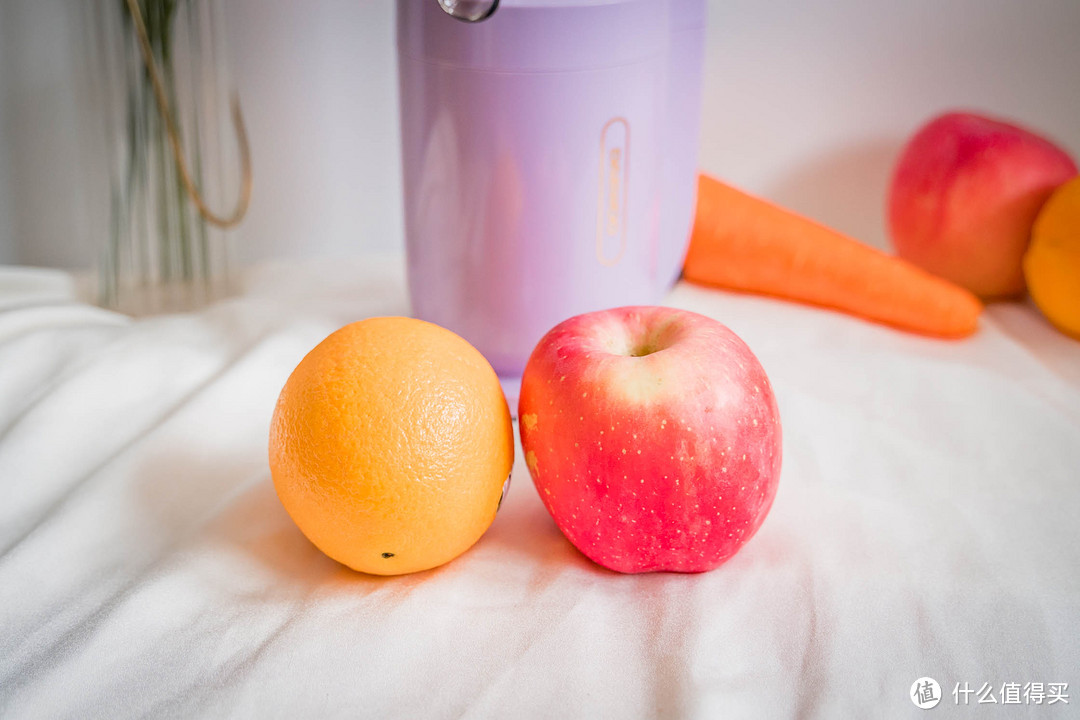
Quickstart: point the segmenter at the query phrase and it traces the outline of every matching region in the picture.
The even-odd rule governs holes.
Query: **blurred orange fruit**
[[[1080,175],[1058,188],[1041,208],[1033,226],[1031,240],[1023,261],[1024,273],[1032,299],[1050,322],[1066,333],[1080,339]]]
[[[301,361],[284,386],[272,417],[269,447],[270,468],[278,497],[298,527],[326,555],[360,572],[387,575],[420,571],[446,563],[472,546],[492,523],[513,463],[513,432],[508,407],[495,372],[481,354],[461,337],[437,325],[409,318],[385,317],[352,323],[328,336]]]

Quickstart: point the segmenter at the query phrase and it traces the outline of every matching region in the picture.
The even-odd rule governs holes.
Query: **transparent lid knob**
[[[497,8],[499,0],[438,0],[439,4],[444,11],[455,18],[468,22],[478,22],[491,16]]]

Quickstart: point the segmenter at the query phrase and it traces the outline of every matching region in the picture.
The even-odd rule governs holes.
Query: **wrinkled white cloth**
[[[510,492],[492,527],[472,550],[440,569],[400,578],[359,575],[322,556],[295,528],[275,497],[267,465],[268,424],[279,389],[302,355],[335,328],[364,316],[408,313],[401,258],[367,258],[356,262],[266,266],[248,275],[245,293],[196,313],[133,320],[77,302],[63,273],[0,268],[0,716],[13,718],[242,717],[263,718],[640,717],[827,718],[919,715],[910,697],[912,682],[925,675],[938,680],[942,710],[980,712],[978,691],[988,684],[1000,706],[1013,683],[1067,683],[1068,705],[1022,694],[1016,708],[1037,717],[1076,716],[1080,692],[1080,345],[1054,331],[1030,305],[1002,304],[989,307],[977,336],[957,343],[921,338],[827,311],[680,284],[667,302],[718,318],[747,341],[774,382],[784,428],[783,474],[774,507],[757,536],[727,564],[709,574],[623,576],[598,568],[574,550],[547,516],[522,462],[516,463]]]

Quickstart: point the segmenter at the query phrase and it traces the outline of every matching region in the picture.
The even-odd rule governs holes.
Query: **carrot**
[[[930,274],[913,265],[792,212],[745,193],[703,174],[699,177],[697,210],[684,269],[684,277],[691,282],[777,297],[830,308],[917,333],[943,337],[964,337],[976,331],[982,306],[979,300],[965,289]]]

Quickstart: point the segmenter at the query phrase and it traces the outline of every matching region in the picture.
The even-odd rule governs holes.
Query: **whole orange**
[[[302,532],[326,555],[360,572],[387,575],[420,571],[446,563],[472,546],[492,523],[513,463],[513,432],[507,404],[495,372],[481,354],[461,337],[437,325],[409,318],[385,317],[355,322],[331,334],[302,360],[284,385],[273,414],[269,446],[270,469],[280,501]]]
[[[1024,271],[1031,297],[1047,319],[1064,333],[1080,339],[1080,175],[1057,189],[1041,209],[1032,229],[1031,241],[1023,261]]]

